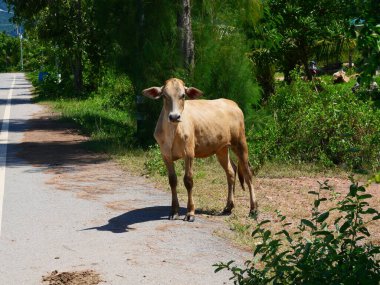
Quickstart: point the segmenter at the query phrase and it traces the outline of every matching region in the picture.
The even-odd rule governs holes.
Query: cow
[[[165,82],[165,86],[147,88],[142,91],[143,96],[153,99],[163,98],[163,106],[154,131],[154,137],[159,145],[163,160],[168,172],[168,177],[172,195],[172,201],[169,219],[179,219],[179,204],[177,194],[177,176],[175,171],[174,162],[179,159],[185,159],[185,172],[183,180],[188,193],[187,212],[184,220],[192,222],[195,218],[195,207],[192,194],[193,184],[193,164],[194,158],[204,158],[215,154],[227,176],[228,192],[227,203],[223,213],[229,215],[234,207],[234,195],[236,172],[243,190],[244,182],[248,185],[250,200],[250,214],[255,214],[257,210],[257,203],[252,182],[252,173],[248,159],[248,151],[245,134],[244,117],[243,113],[236,103],[227,99],[205,100],[194,100],[202,95],[201,91],[193,87],[185,87],[183,80],[172,78]],[[238,166],[230,159],[229,148],[235,153],[238,159]],[[185,100],[185,96],[193,100]]]

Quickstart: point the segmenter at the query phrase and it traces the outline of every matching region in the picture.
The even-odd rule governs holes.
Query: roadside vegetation
[[[17,70],[17,68],[19,64],[19,41],[16,37],[12,37],[3,32],[1,32],[0,35],[0,72],[4,72],[8,71]]]
[[[254,250],[254,257],[243,269],[232,263],[220,263],[217,268],[231,270],[235,284],[329,284],[328,279],[345,284],[376,284],[376,276],[368,283],[362,282],[359,272],[371,274],[379,271],[379,264],[375,257],[379,252],[380,233],[378,224],[380,199],[378,185],[360,186],[370,179],[379,183],[380,159],[380,89],[380,79],[376,72],[380,65],[380,34],[379,1],[355,1],[191,1],[191,10],[187,9],[188,1],[111,1],[100,0],[56,1],[28,1],[6,0],[14,9],[15,21],[25,26],[28,44],[31,48],[25,59],[29,77],[36,89],[36,101],[48,104],[92,139],[85,144],[93,150],[108,153],[130,171],[150,178],[163,188],[169,188],[159,149],[151,136],[162,104],[141,98],[141,89],[152,86],[161,86],[169,77],[178,77],[203,91],[206,99],[224,97],[236,101],[245,113],[250,160],[256,176],[255,184],[260,210],[258,221],[248,218],[248,194],[236,187],[236,208],[230,217],[219,216],[225,204],[227,188],[225,174],[214,157],[195,161],[194,194],[197,213],[227,222],[229,229],[216,234],[232,239],[237,245]],[[348,82],[334,84],[332,74],[343,69],[349,78]],[[179,195],[183,201],[188,194],[180,182]],[[183,175],[183,164],[179,161],[176,166],[178,176]],[[313,59],[318,65],[317,75],[309,64]],[[318,277],[315,268],[327,274]],[[305,209],[308,204],[314,205],[310,212]],[[356,82],[361,84],[353,91]]]

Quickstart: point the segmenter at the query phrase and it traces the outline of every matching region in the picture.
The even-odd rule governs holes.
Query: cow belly
[[[211,144],[207,144],[195,146],[195,157],[203,158],[204,157],[208,157],[213,155],[223,148],[231,146],[229,142],[220,141],[217,143]]]

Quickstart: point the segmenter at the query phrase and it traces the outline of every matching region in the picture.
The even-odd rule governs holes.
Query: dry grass
[[[266,219],[273,221],[269,226],[273,232],[280,231],[280,225],[276,224],[277,218],[276,209],[289,218],[289,222],[293,223],[294,230],[301,218],[310,218],[313,198],[308,192],[312,190],[317,191],[319,187],[318,181],[322,182],[328,180],[333,189],[336,198],[347,193],[350,184],[347,173],[339,169],[321,169],[314,165],[290,165],[266,164],[254,180],[254,184],[259,203],[259,221]],[[203,160],[196,160],[194,167],[194,197],[197,215],[207,215],[216,220],[224,221],[228,224],[227,230],[221,228],[216,234],[229,239],[237,246],[250,249],[255,245],[251,237],[251,233],[257,221],[248,217],[249,205],[249,191],[242,191],[240,185],[236,184],[235,201],[236,207],[231,216],[220,216],[226,202],[227,194],[227,185],[224,172],[215,158],[211,157]],[[166,176],[162,176],[158,174],[148,174],[144,167],[144,163],[148,157],[146,153],[139,151],[122,155],[118,159],[124,167],[135,174],[148,176],[160,188],[170,191]],[[372,185],[368,191],[374,196],[370,202],[372,207],[379,209],[380,203],[380,185]],[[178,193],[182,206],[186,205],[187,193],[181,178],[179,179]],[[380,244],[380,228],[378,224],[370,226],[371,240]],[[183,175],[182,164],[179,160],[176,164],[177,174],[179,178]],[[332,207],[336,201],[328,201],[322,207]]]

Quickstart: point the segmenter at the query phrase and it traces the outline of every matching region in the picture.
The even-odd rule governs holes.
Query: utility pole
[[[23,71],[24,70],[23,65],[23,44],[22,42],[23,36],[19,29],[19,28],[18,24],[16,27],[17,31],[17,36],[19,37],[20,41],[20,61],[21,71]]]
[[[19,37],[20,39],[20,59],[21,67],[21,71],[24,71],[23,56],[23,36],[21,32]]]

